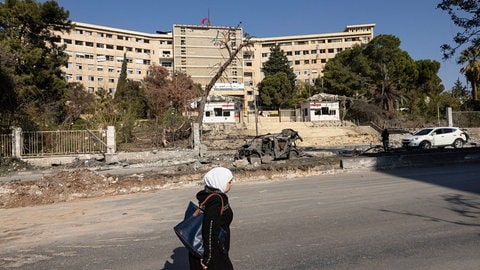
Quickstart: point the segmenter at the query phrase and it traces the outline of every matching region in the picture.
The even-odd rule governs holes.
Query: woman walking
[[[204,178],[205,188],[196,194],[199,204],[212,194],[216,194],[220,196],[211,196],[206,202],[204,210],[204,217],[202,231],[204,254],[203,258],[200,259],[189,253],[189,262],[191,270],[232,270],[233,266],[228,254],[230,243],[230,227],[233,217],[233,213],[230,207],[226,193],[230,190],[232,185],[233,175],[229,169],[222,167],[216,167],[207,172]]]

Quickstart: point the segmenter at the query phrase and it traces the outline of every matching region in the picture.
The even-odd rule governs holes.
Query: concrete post
[[[15,158],[21,158],[22,154],[22,147],[23,141],[22,134],[22,130],[20,127],[16,127],[12,129],[12,156]]]
[[[199,151],[201,142],[200,141],[200,132],[199,123],[193,123],[192,127],[193,141],[193,148],[195,152]]]
[[[453,120],[452,113],[452,109],[451,107],[447,107],[446,113],[448,114],[446,115],[448,127],[453,127]]]
[[[107,135],[106,133],[107,139],[107,152],[105,158],[107,163],[114,163],[118,162],[118,157],[116,154],[116,146],[115,127],[113,126],[108,126],[107,129]]]

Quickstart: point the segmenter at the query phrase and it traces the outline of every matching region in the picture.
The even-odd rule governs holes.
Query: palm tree
[[[457,62],[459,64],[467,64],[459,70],[465,75],[468,82],[470,82],[472,89],[472,99],[477,101],[477,96],[478,88],[480,81],[480,47],[470,47],[462,52]]]

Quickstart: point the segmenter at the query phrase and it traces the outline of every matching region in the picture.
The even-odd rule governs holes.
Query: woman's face
[[[229,181],[226,186],[224,193],[230,192],[228,191],[231,189],[232,185],[233,179]]]

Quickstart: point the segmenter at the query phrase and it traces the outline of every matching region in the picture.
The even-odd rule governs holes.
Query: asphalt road
[[[292,179],[242,183],[236,183],[229,194],[234,214],[231,256],[235,269],[480,269],[480,169],[477,163],[448,167],[403,169],[378,172],[368,171]],[[188,269],[185,251],[171,229],[181,218],[188,202],[200,187],[185,187],[145,194],[138,194],[38,207],[0,210],[0,269]]]

